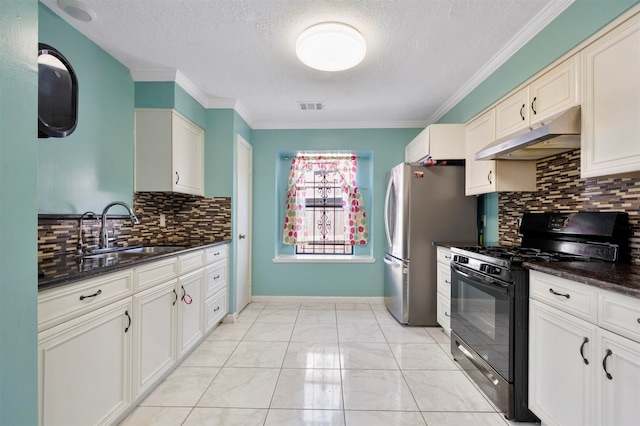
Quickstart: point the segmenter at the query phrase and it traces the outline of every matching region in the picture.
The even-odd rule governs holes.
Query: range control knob
[[[480,271],[492,275],[500,275],[501,273],[501,268],[488,264],[481,264],[480,267]]]
[[[469,260],[468,258],[463,256],[457,255],[455,255],[453,261],[460,264],[468,264]]]

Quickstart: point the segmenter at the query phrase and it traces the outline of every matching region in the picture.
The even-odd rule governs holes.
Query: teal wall
[[[438,121],[441,123],[465,123],[528,79],[589,37],[639,1],[635,0],[575,0],[575,2],[524,46]],[[494,193],[480,196],[480,207],[485,209],[487,217],[486,226],[483,230],[485,242],[496,242],[498,235],[498,194]]]
[[[206,130],[206,109],[199,103],[180,86],[174,82],[135,82],[135,108],[165,108],[169,109],[174,108],[184,116],[200,127]]]
[[[0,346],[0,425],[36,425],[38,420],[37,367],[37,190],[37,83],[38,4],[36,0],[3,0],[0,15],[0,49],[3,59],[0,63]]]
[[[134,86],[129,70],[99,47],[40,3],[39,14],[39,40],[56,48],[70,61],[77,75],[79,87],[79,104],[78,125],[73,134],[65,138],[38,139],[38,208],[40,213],[81,213],[88,210],[99,212],[111,201],[120,200],[131,204],[133,200],[134,170]]]
[[[383,263],[384,247],[383,239],[378,237],[384,234],[382,218],[385,188],[384,181],[386,173],[390,168],[404,160],[404,146],[416,136],[421,129],[353,129],[349,130],[254,130],[252,136],[254,161],[253,198],[253,295],[349,296],[382,296],[384,273]],[[371,179],[372,204],[365,206],[370,225],[375,263],[371,264],[303,263],[273,263],[281,236],[281,228],[277,190],[283,190],[276,167],[281,154],[300,150],[320,150],[370,152],[373,165],[373,175]]]

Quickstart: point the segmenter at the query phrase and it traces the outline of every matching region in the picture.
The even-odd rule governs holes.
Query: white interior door
[[[236,183],[237,181],[235,214],[236,232],[236,301],[235,312],[240,312],[251,300],[251,243],[252,239],[251,235],[252,211],[252,146],[238,134],[237,138]]]

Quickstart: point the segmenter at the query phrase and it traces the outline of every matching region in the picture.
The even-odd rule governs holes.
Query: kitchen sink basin
[[[81,256],[84,259],[107,259],[105,260],[115,259],[132,258],[137,256],[153,254],[159,254],[182,250],[186,248],[185,246],[144,246],[140,247],[136,247],[124,249],[113,249],[115,250],[88,254]]]
[[[126,249],[122,251],[123,253],[136,254],[156,254],[182,250],[186,248],[185,246],[144,246],[140,247],[137,247]]]

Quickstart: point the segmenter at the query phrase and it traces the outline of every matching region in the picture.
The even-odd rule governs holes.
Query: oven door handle
[[[478,274],[464,272],[458,265],[451,263],[451,270],[457,274],[459,274],[471,280],[473,280],[474,284],[484,286],[488,288],[498,289],[502,289],[504,291],[508,291],[508,284],[499,280],[493,278],[489,276]]]
[[[498,379],[489,371],[485,367],[475,360],[475,356],[471,353],[462,345],[456,340],[455,343],[457,347],[468,360],[483,374],[486,378],[492,382],[494,386],[497,386],[499,383]]]

